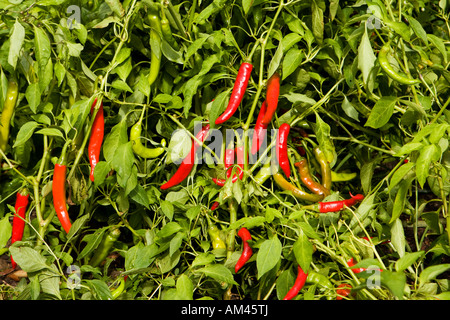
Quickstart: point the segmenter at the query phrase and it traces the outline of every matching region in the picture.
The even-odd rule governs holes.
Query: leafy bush
[[[353,287],[346,299],[372,300],[403,299],[449,299],[449,249],[450,133],[448,50],[450,27],[447,1],[354,1],[294,0],[134,1],[0,0],[0,109],[5,116],[8,82],[17,81],[18,93],[13,116],[1,125],[10,124],[9,138],[5,136],[0,179],[0,247],[5,260],[11,255],[27,276],[15,281],[3,275],[1,299],[282,299],[295,282],[298,264],[310,277],[295,299],[340,299],[342,284]],[[338,212],[318,213],[314,203],[301,200],[279,187],[270,176],[263,184],[255,180],[265,154],[244,162],[244,179],[219,187],[211,179],[226,176],[222,160],[226,143],[211,138],[203,143],[192,171],[180,185],[161,191],[160,186],[172,176],[189,150],[199,122],[208,123],[218,136],[236,132],[248,150],[247,132],[255,127],[257,112],[265,98],[267,79],[277,71],[282,76],[276,116],[267,129],[276,129],[285,122],[291,125],[288,144],[291,168],[300,157],[308,159],[313,178],[320,182],[320,167],[312,153],[316,144],[324,152],[333,172],[331,194],[322,201],[335,201],[349,198],[349,193],[365,195],[363,202]],[[67,149],[67,206],[72,225],[68,234],[63,229],[54,208],[52,191],[53,169],[66,145]],[[214,122],[225,109],[240,65],[246,60],[254,66],[242,103],[232,118],[219,126]],[[31,193],[23,240],[10,244],[15,193],[25,188]],[[94,99],[104,103],[104,140],[92,183],[87,148],[99,108]],[[134,152],[129,136],[131,127],[142,119],[141,143],[150,148],[163,147],[165,153],[155,158],[143,158]],[[238,273],[233,272],[243,246],[236,232],[244,226],[251,231],[253,256]],[[112,232],[120,233],[98,265],[92,259],[105,245],[101,243]],[[151,14],[167,19],[173,39],[152,25]],[[213,224],[218,226],[217,241],[223,241],[225,247],[213,248],[208,228]],[[302,188],[297,171],[293,170],[289,182]],[[124,291],[112,291],[125,278]],[[381,50],[387,51],[385,64],[378,58]],[[417,79],[415,84],[401,83],[406,79]],[[395,80],[390,71],[402,77]],[[350,258],[358,264],[347,265]],[[211,210],[216,201],[220,207]]]

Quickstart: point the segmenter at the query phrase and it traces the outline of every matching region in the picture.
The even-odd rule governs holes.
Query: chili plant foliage
[[[449,53],[450,27],[447,1],[229,0],[184,1],[0,0],[0,160],[0,246],[2,261],[0,299],[338,299],[380,300],[395,299],[449,299],[450,173]],[[27,189],[27,205],[14,209],[16,196]],[[281,132],[283,145],[277,146],[278,128],[291,128]],[[237,230],[247,230],[251,236],[241,240]],[[228,162],[225,150],[234,151]]]

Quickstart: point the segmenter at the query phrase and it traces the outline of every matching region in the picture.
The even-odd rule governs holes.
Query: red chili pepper
[[[345,207],[349,207],[352,206],[358,202],[362,201],[365,197],[361,194],[358,194],[354,196],[350,193],[351,198],[349,199],[337,201],[325,202],[319,202],[319,212],[323,213],[330,212],[335,212],[343,210],[345,204]]]
[[[22,240],[24,230],[25,222],[25,216],[27,208],[29,201],[29,195],[27,190],[23,189],[17,193],[16,197],[15,208],[15,214],[13,218],[12,235],[11,240],[11,244],[15,243],[14,242]],[[13,259],[12,254],[11,256],[12,268],[16,268],[17,264]]]
[[[220,203],[217,201],[216,201],[212,204],[211,209],[211,211],[213,211],[217,209],[219,207]]]
[[[251,257],[253,253],[252,249],[248,243],[252,238],[250,233],[246,227],[242,228],[238,231],[238,236],[242,239],[243,243],[243,249],[242,253],[235,266],[235,273],[237,273],[245,264]]]
[[[191,149],[189,153],[183,160],[179,167],[173,176],[164,184],[160,188],[164,190],[177,185],[186,179],[190,173],[195,163],[195,154],[197,149],[200,145],[194,139]],[[196,136],[197,139],[202,142],[204,141],[209,131],[210,124],[203,126],[201,130]]]
[[[253,66],[252,64],[246,62],[242,63],[238,72],[236,79],[229,101],[228,105],[226,109],[223,114],[218,117],[215,122],[216,125],[222,124],[226,121],[231,118],[231,117],[236,111],[241,102],[243,97],[246,90]]]
[[[65,188],[66,178],[66,174],[67,168],[65,164],[65,155],[68,144],[66,142],[62,151],[61,155],[54,168],[52,188],[53,202],[54,207],[60,222],[66,233],[69,233],[70,227],[71,229],[71,224],[66,204],[66,192]]]
[[[284,300],[290,300],[296,296],[303,287],[306,281],[308,273],[304,273],[304,272],[300,266],[299,264],[298,266],[298,272],[296,280],[293,286],[288,292],[283,299]]]
[[[283,123],[278,130],[277,140],[276,145],[276,156],[278,160],[280,167],[286,176],[289,177],[291,173],[288,152],[287,142],[290,129],[290,125],[286,123]]]
[[[270,124],[271,121],[276,111],[278,102],[280,87],[280,76],[276,71],[269,79],[267,83],[266,99],[267,103],[267,110],[262,120],[262,124],[266,125]]]
[[[260,148],[264,139],[265,135],[266,135],[267,125],[262,124],[262,120],[265,114],[267,109],[267,105],[266,101],[264,101],[261,106],[261,108],[256,121],[256,126],[255,124],[252,142],[251,153],[254,155]]]
[[[104,136],[104,117],[103,104],[104,103],[100,102],[100,106],[95,117],[91,131],[91,135],[88,147],[88,152],[91,168],[90,177],[91,181],[94,181],[94,169],[99,160],[101,148]],[[94,109],[97,102],[97,97],[92,104],[91,111],[91,115],[94,111]]]
[[[337,295],[336,300],[341,300],[345,297],[346,297],[350,294],[352,287],[350,284],[343,283],[339,285],[337,290],[336,291]]]

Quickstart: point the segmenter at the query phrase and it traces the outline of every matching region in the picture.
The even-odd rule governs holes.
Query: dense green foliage
[[[298,265],[321,281],[308,280],[295,299],[336,299],[338,286],[349,283],[353,289],[345,299],[449,299],[450,239],[450,161],[449,140],[450,128],[449,17],[447,1],[235,0],[149,1],[0,0],[0,111],[4,106],[9,81],[16,80],[20,88],[0,171],[0,251],[4,258],[11,255],[28,276],[15,283],[5,276],[0,288],[0,299],[112,299],[113,284],[126,275],[125,288],[116,299],[282,299],[295,282]],[[348,199],[350,194],[365,194],[363,202],[339,212],[319,213],[275,184],[271,176],[259,183],[255,178],[263,164],[256,159],[244,164],[244,179],[219,187],[211,181],[215,177],[226,178],[221,153],[211,153],[206,140],[201,149],[201,161],[179,186],[161,190],[190,149],[197,122],[208,123],[219,133],[252,130],[266,91],[266,81],[276,70],[282,76],[277,112],[268,129],[278,129],[283,122],[291,125],[288,142],[293,184],[302,187],[294,163],[303,152],[313,176],[321,173],[312,151],[319,144],[333,170],[331,193],[324,201]],[[68,234],[63,230],[53,207],[51,187],[54,165],[67,142],[67,203],[72,226]],[[94,117],[90,113],[94,98],[102,99],[105,119],[104,139],[93,183],[89,178],[90,169],[87,148]],[[225,109],[240,65],[246,60],[254,66],[242,104],[232,118],[219,126],[213,123]],[[10,246],[11,223],[16,192],[25,186],[31,192],[24,237]],[[133,152],[130,130],[142,115],[141,143],[149,148],[164,147],[166,152],[154,158],[142,158]],[[241,226],[248,228],[252,236],[253,256],[237,274],[233,270],[242,250],[242,242],[236,235]],[[167,29],[152,28],[148,16],[155,13],[168,21],[173,39],[163,34]],[[213,223],[226,246],[213,249],[208,229]],[[110,248],[104,263],[89,263],[97,250]],[[356,273],[346,263],[350,258],[369,271]],[[386,60],[378,61],[378,52],[385,46]],[[402,78],[417,79],[413,84],[402,83]],[[217,200],[221,204],[214,212],[210,208]],[[100,241],[109,238],[111,247]],[[155,80],[153,68],[160,67]]]

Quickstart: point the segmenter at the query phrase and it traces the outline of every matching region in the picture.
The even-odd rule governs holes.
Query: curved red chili
[[[291,173],[288,152],[287,142],[290,129],[290,125],[286,123],[283,123],[278,130],[277,140],[276,145],[276,155],[280,167],[286,176],[289,177]]]
[[[241,239],[243,242],[243,249],[242,253],[235,266],[235,273],[237,273],[245,264],[251,257],[253,253],[252,249],[248,243],[252,238],[250,233],[246,227],[242,228],[238,231],[238,235]]]
[[[101,100],[100,106],[95,117],[92,128],[88,148],[88,154],[91,167],[90,178],[91,181],[94,181],[94,169],[99,160],[101,148],[103,142],[104,134],[104,117],[103,104]],[[93,114],[95,106],[97,102],[97,97],[92,104],[91,110],[91,114]]]
[[[278,102],[280,87],[280,76],[276,71],[269,79],[267,83],[266,100],[267,106],[267,110],[261,122],[264,125],[269,125],[276,111]]]
[[[27,190],[23,189],[17,193],[16,197],[15,208],[15,214],[13,218],[12,235],[11,240],[11,244],[15,243],[14,242],[22,240],[24,230],[25,222],[25,216],[27,208],[29,201],[29,195]],[[16,268],[17,264],[13,259],[12,254],[11,256],[12,268]]]
[[[348,207],[352,206],[358,202],[362,201],[364,199],[364,195],[360,194],[358,194],[354,196],[350,193],[351,198],[349,199],[337,201],[325,202],[319,202],[319,212],[323,213],[330,212],[335,212],[340,211],[344,209],[344,204],[347,208]]]
[[[218,125],[223,123],[229,119],[235,113],[241,102],[243,97],[246,90],[253,66],[252,64],[245,62],[241,64],[239,69],[233,89],[226,110],[216,119],[215,124]]]
[[[197,149],[200,145],[194,140],[189,154],[185,157],[175,173],[167,182],[160,187],[160,188],[164,190],[179,184],[187,178],[191,171],[195,163],[195,154]],[[210,124],[203,126],[201,130],[196,136],[197,139],[202,142],[204,141],[209,131]]]
[[[296,296],[303,287],[306,282],[307,276],[308,274],[304,272],[300,266],[299,264],[298,266],[298,272],[296,280],[294,284],[288,292],[283,299],[284,300],[290,300]]]
[[[53,204],[59,220],[64,230],[68,233],[71,227],[71,223],[67,209],[66,200],[66,192],[65,188],[66,178],[66,174],[67,168],[65,164],[65,155],[68,144],[67,142],[63,149],[60,157],[56,164],[54,169],[52,186]]]
[[[262,120],[267,110],[267,105],[266,101],[264,101],[261,106],[260,112],[259,112],[254,129],[254,131],[252,141],[251,153],[254,155],[260,148],[264,139],[265,135],[266,135],[267,125],[262,124]]]

